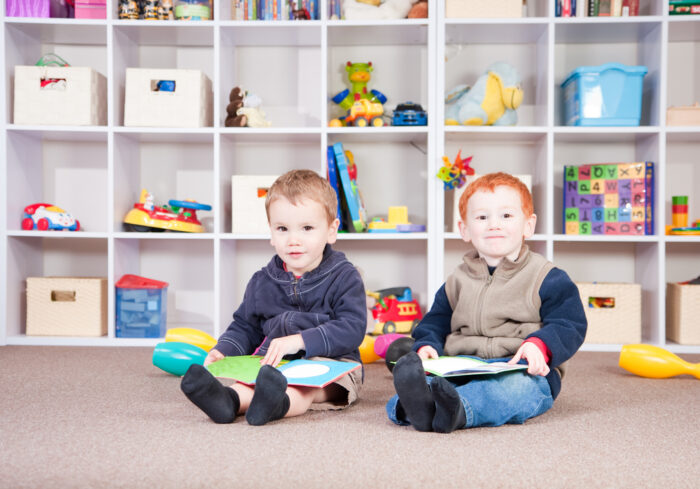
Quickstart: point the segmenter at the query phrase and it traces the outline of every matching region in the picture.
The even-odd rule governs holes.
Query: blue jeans
[[[519,371],[476,378],[463,385],[455,385],[465,410],[466,420],[465,428],[485,426],[500,426],[507,423],[521,424],[529,419],[544,413],[552,407],[553,401],[549,384],[545,377],[528,375],[525,371]],[[398,396],[394,395],[387,403],[386,408],[389,419],[398,425],[410,425],[408,421],[397,417],[397,410]],[[488,361],[503,361],[508,359],[494,359]]]

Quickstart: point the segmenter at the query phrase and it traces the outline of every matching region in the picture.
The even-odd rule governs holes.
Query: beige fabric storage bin
[[[27,282],[27,313],[26,334],[40,336],[104,336],[107,332],[107,278],[49,277],[28,277]]]
[[[447,18],[517,18],[522,17],[523,8],[523,4],[522,0],[445,0],[445,14]]]
[[[636,343],[641,342],[641,286],[637,284],[615,283],[576,283],[578,288],[588,322],[588,326],[585,343],[604,343],[613,344]],[[603,307],[594,307],[595,302],[605,304]]]
[[[90,67],[22,66],[15,66],[14,99],[14,124],[25,125],[107,125],[107,85],[105,77]],[[41,88],[41,79],[65,79],[65,86],[61,88]]]
[[[265,208],[266,192],[279,176],[273,175],[233,175],[232,180],[232,203],[231,207],[232,217],[232,234],[266,234],[270,232]]]
[[[212,125],[212,85],[210,80],[201,70],[177,69],[156,69],[126,68],[126,75],[124,125],[138,127],[203,127]],[[157,83],[163,80],[175,81],[175,91],[157,91]]]
[[[693,345],[700,345],[700,285],[669,283],[667,284],[666,307],[666,335],[667,339],[680,344]]]
[[[669,107],[667,110],[667,126],[693,126],[700,125],[700,104],[696,102],[693,106]]]

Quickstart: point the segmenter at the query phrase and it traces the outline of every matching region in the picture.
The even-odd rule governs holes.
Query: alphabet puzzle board
[[[630,163],[590,164],[564,167],[564,233],[583,235],[654,235],[653,223],[654,205],[654,162],[636,162]]]

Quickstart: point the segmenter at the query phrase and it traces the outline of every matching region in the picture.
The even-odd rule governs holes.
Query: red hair
[[[478,191],[488,191],[494,193],[497,186],[503,186],[512,188],[518,192],[520,196],[522,205],[522,209],[526,217],[528,217],[534,214],[534,208],[531,193],[523,182],[517,178],[509,174],[501,172],[485,174],[469,184],[461,196],[459,203],[459,210],[462,221],[466,221],[467,208],[467,204],[472,195]]]

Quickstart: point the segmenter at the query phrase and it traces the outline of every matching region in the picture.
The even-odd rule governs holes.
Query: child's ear
[[[460,219],[459,221],[458,219],[458,224],[459,232],[463,240],[463,241],[468,242],[470,241],[470,236],[467,227],[467,225]]]
[[[533,236],[535,232],[537,218],[536,214],[533,214],[527,218],[525,222],[524,229],[524,233],[523,233],[525,240]]]
[[[333,244],[336,242],[338,229],[340,223],[339,219],[336,218],[330,223],[329,228],[327,242],[329,244]]]

